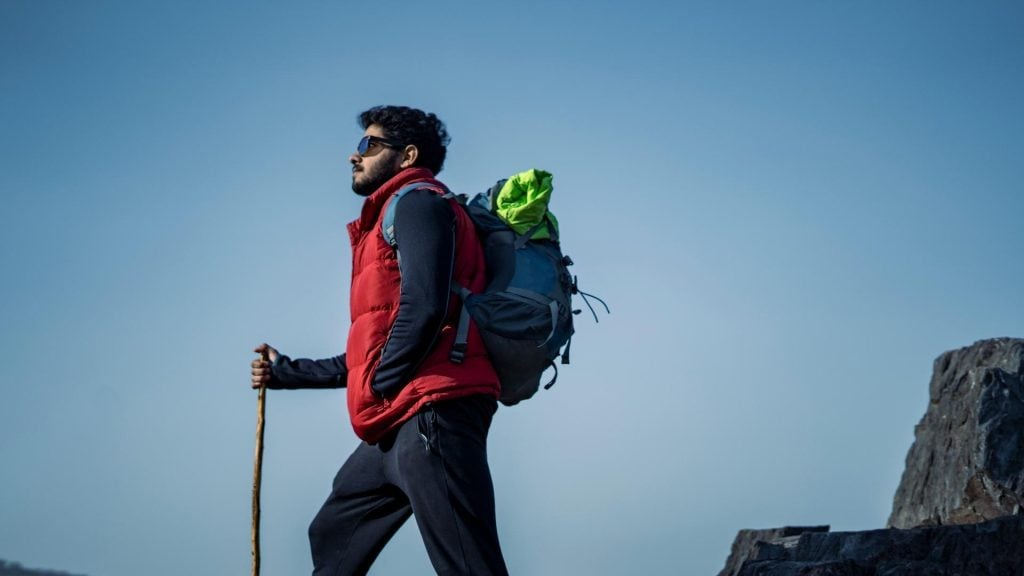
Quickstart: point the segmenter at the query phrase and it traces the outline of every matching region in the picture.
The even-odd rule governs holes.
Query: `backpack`
[[[451,361],[458,363],[464,358],[470,321],[475,322],[502,386],[500,401],[509,407],[531,397],[538,391],[543,372],[549,367],[555,368],[554,377],[544,387],[549,390],[557,378],[555,359],[561,356],[561,364],[568,364],[573,324],[572,294],[580,294],[598,320],[586,297],[594,297],[608,310],[607,305],[599,298],[579,291],[576,280],[567,270],[574,262],[561,252],[557,218],[547,209],[551,191],[551,174],[540,170],[530,170],[502,180],[470,200],[445,190],[444,198],[456,198],[475,224],[483,249],[488,283],[482,293],[473,293],[461,286],[453,285],[463,304],[454,345],[450,353]],[[397,250],[394,234],[394,217],[396,204],[404,194],[427,185],[414,183],[398,191],[387,209],[381,226],[385,239]]]

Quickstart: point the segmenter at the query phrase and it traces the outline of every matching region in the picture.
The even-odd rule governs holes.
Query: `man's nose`
[[[355,165],[361,161],[361,157],[358,153],[354,153],[350,155],[349,160],[350,164]]]

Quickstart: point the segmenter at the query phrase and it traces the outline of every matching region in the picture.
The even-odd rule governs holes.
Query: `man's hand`
[[[271,365],[276,361],[279,356],[279,352],[275,349],[264,342],[255,348],[253,351],[261,356],[254,360],[251,365],[252,369],[251,386],[254,390],[264,386],[268,386],[272,377]]]

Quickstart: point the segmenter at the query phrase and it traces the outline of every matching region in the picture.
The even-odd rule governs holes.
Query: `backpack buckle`
[[[458,343],[453,344],[449,357],[450,361],[456,364],[460,364],[464,361],[467,347],[466,343],[460,343],[456,342]]]

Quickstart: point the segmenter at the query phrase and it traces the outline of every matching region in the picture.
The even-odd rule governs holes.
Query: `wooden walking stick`
[[[259,534],[260,524],[260,494],[263,448],[264,425],[266,390],[266,386],[262,384],[259,388],[258,394],[256,440],[252,497],[252,532],[251,536],[252,550],[252,576],[259,576],[260,570],[260,538]],[[269,361],[269,353],[265,351],[261,353],[262,360]]]

